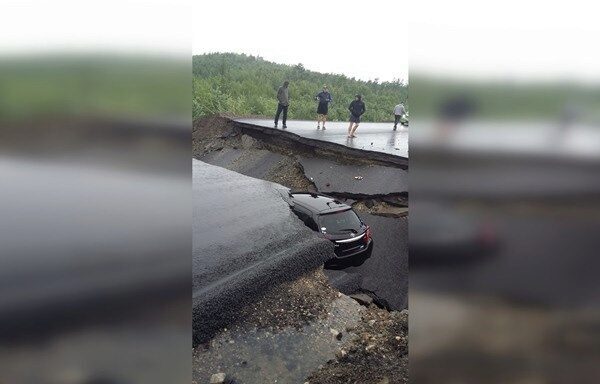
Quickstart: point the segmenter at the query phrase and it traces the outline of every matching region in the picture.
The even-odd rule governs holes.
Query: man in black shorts
[[[350,112],[350,124],[348,128],[348,138],[352,138],[356,137],[354,134],[357,129],[360,122],[360,118],[366,111],[365,103],[362,100],[362,96],[358,94],[355,96],[355,100],[353,100],[348,108]]]
[[[328,111],[328,106],[332,99],[331,95],[328,91],[327,86],[324,85],[322,91],[315,97],[318,102],[317,115],[317,129],[321,129],[320,128],[321,121],[323,124],[323,130],[326,130],[325,124],[327,119]]]

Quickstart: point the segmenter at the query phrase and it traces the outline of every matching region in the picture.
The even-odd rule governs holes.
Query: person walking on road
[[[328,88],[324,84],[323,89],[320,93],[316,95],[316,100],[318,101],[317,116],[317,129],[320,129],[320,125],[322,121],[323,130],[326,130],[325,124],[327,120],[328,110],[328,106],[331,101],[332,103],[332,98],[330,93],[328,92]]]
[[[360,123],[360,118],[366,111],[365,103],[362,100],[362,95],[357,94],[349,106],[350,116],[350,124],[348,128],[348,138],[352,138],[356,137],[355,133]]]
[[[397,126],[401,119],[406,113],[405,107],[404,107],[403,103],[399,103],[399,104],[395,106],[394,111],[395,118],[394,122],[394,126],[393,130],[397,130]]]
[[[277,129],[279,119],[281,112],[283,112],[282,123],[282,127],[283,129],[287,128],[286,121],[287,123],[287,116],[289,104],[289,88],[288,90],[289,82],[285,81],[281,87],[279,87],[277,94],[278,104],[277,111],[275,116],[274,125]]]

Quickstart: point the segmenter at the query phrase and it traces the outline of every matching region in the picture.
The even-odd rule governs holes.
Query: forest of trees
[[[346,121],[348,117],[347,107],[357,93],[362,94],[367,107],[364,119],[368,121],[380,122],[393,120],[393,107],[403,101],[408,107],[408,86],[400,80],[391,82],[363,81],[337,74],[324,74],[305,69],[302,64],[286,65],[269,62],[259,57],[228,53],[215,53],[193,56],[193,119],[212,114],[228,112],[238,115],[256,115],[272,117],[277,107],[276,95],[278,87],[287,79],[290,83],[290,96],[289,119],[314,119],[316,115],[316,106],[315,96],[322,88],[326,84],[334,100],[329,109],[329,120]]]

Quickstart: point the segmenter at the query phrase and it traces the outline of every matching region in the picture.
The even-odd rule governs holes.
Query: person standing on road
[[[366,112],[366,108],[365,104],[362,100],[362,96],[359,94],[357,94],[349,106],[350,116],[350,124],[348,128],[348,138],[352,138],[356,137],[355,133],[360,123],[360,119],[362,115]]]
[[[395,106],[394,111],[395,118],[394,122],[394,126],[393,130],[397,130],[397,126],[401,119],[406,113],[405,107],[404,106],[402,102]]]
[[[320,93],[316,95],[316,100],[318,101],[317,116],[317,129],[320,129],[320,125],[322,121],[324,131],[326,129],[325,124],[327,120],[328,110],[328,106],[331,101],[332,103],[332,98],[330,93],[328,92],[328,88],[324,84],[323,89]]]
[[[287,123],[287,116],[289,104],[289,88],[288,90],[289,82],[285,81],[281,87],[279,87],[277,94],[278,104],[277,111],[275,116],[274,125],[277,129],[279,119],[281,112],[283,112],[282,123],[283,123],[282,128],[287,128],[286,121]]]

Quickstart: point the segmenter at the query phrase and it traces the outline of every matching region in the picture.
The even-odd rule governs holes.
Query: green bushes
[[[327,84],[334,100],[329,109],[329,119],[345,121],[348,117],[347,107],[357,93],[361,93],[367,106],[366,121],[393,121],[393,107],[401,101],[407,103],[408,86],[399,81],[382,83],[370,81],[366,82],[348,78],[344,75],[324,74],[307,70],[300,64],[293,66],[268,62],[259,57],[227,53],[216,53],[193,56],[193,119],[210,114],[228,112],[240,115],[254,115],[273,116],[277,106],[276,93],[279,86],[286,80],[290,81],[290,98],[289,119],[313,119],[316,115],[316,94]]]

